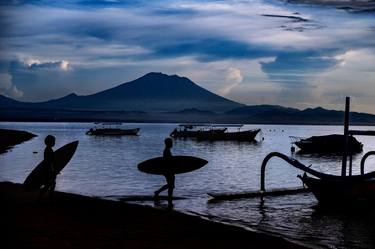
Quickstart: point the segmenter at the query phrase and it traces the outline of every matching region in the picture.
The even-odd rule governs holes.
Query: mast
[[[345,108],[344,127],[344,149],[342,163],[342,170],[341,174],[342,176],[346,176],[347,157],[348,149],[348,144],[349,118],[350,101],[350,97],[346,97]]]

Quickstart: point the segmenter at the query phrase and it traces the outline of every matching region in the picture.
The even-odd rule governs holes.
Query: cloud
[[[70,64],[69,62],[64,60],[58,61],[53,61],[41,62],[41,61],[37,59],[33,59],[29,58],[30,59],[23,60],[24,65],[28,68],[33,69],[55,69],[65,71],[69,70],[70,66]]]
[[[266,62],[261,62],[262,70],[264,72],[268,75],[271,80],[277,82],[281,84],[285,87],[293,87],[293,88],[301,86],[306,88],[306,83],[309,82],[311,77],[315,77],[316,74],[322,72],[331,68],[339,64],[340,62],[339,58],[336,58],[328,56],[330,53],[326,51],[324,58],[319,52],[313,51],[305,51],[301,52],[296,52],[284,53],[280,54],[276,57],[274,61]]]
[[[6,73],[0,73],[0,90],[3,91],[7,90],[7,89],[11,88],[12,84],[11,79],[12,81],[12,79],[11,75],[10,75]]]
[[[0,69],[12,75],[12,87],[16,85],[24,92],[23,100],[44,100],[64,95],[73,91],[79,94],[90,94],[136,78],[150,71],[160,71],[189,77],[204,87],[245,103],[269,103],[299,105],[302,101],[329,105],[329,101],[318,97],[336,91],[367,93],[372,84],[370,69],[375,67],[375,62],[367,59],[366,53],[352,53],[361,50],[371,54],[375,51],[374,22],[368,15],[355,14],[324,8],[315,9],[308,6],[286,4],[260,0],[250,1],[157,0],[153,1],[139,0],[133,1],[70,0],[66,1],[13,1],[2,5],[0,11],[0,27],[7,27],[0,32],[1,60],[7,62],[0,65]],[[294,22],[289,18],[274,17],[294,15],[309,22]],[[369,98],[359,97],[360,103],[372,103]],[[350,65],[350,75],[341,69]],[[367,64],[361,63],[363,57]],[[358,78],[362,83],[357,86]]]
[[[357,102],[353,106],[353,110],[360,110],[368,112],[375,113],[373,106],[375,106],[375,89],[374,85],[375,81],[375,73],[374,69],[375,55],[375,51],[367,49],[359,49],[344,52],[335,56],[339,63],[337,66],[323,72],[317,74],[312,84],[316,85],[316,92],[319,97],[318,101],[325,102],[332,108],[338,108],[342,102],[342,96],[351,96],[355,98]]]
[[[12,77],[10,74],[6,73],[0,73],[0,94],[10,97],[17,98],[19,98],[23,96],[23,92],[18,89],[17,88],[12,82]]]
[[[227,82],[231,82],[235,84],[238,84],[242,82],[243,78],[243,76],[240,69],[236,68],[230,68],[228,69]]]
[[[229,68],[227,71],[227,73],[225,81],[226,85],[221,89],[219,91],[220,94],[225,96],[229,94],[232,90],[234,88],[239,85],[242,81],[243,80],[243,76],[240,69],[236,68]]]

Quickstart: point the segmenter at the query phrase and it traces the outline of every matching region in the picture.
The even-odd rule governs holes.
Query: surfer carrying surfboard
[[[54,166],[55,162],[55,158],[53,149],[52,149],[55,144],[55,137],[51,135],[47,135],[44,141],[46,146],[46,147],[44,151],[44,159],[45,163],[44,165],[46,174],[45,175],[45,183],[43,188],[40,193],[40,199],[45,193],[45,192],[49,191],[49,197],[52,198],[55,189],[56,181],[56,172]]]
[[[170,172],[165,172],[167,173],[163,174],[166,180],[167,184],[161,187],[161,188],[154,192],[154,197],[157,198],[158,198],[160,193],[163,191],[168,189],[168,201],[169,205],[172,205],[173,189],[174,191],[175,183],[175,176],[174,174]],[[164,140],[165,146],[163,153],[163,157],[164,159],[168,159],[172,158],[171,148],[173,147],[173,141],[171,138],[167,138]]]

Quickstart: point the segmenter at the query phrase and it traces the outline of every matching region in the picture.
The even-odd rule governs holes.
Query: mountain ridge
[[[169,76],[161,73],[149,73],[137,79],[91,95],[79,95],[72,93],[63,97],[42,102],[22,102],[0,95],[0,121],[113,121],[136,122],[195,122],[240,123],[286,124],[343,124],[344,111],[337,110],[328,110],[320,107],[300,109],[275,105],[256,105],[248,106],[225,98],[208,91],[187,78],[174,75]],[[375,125],[375,115],[366,113],[351,112],[351,124],[368,125]]]
[[[180,77],[176,75],[169,75],[152,72],[132,81],[127,82],[103,91],[89,95],[77,95],[73,93],[67,95],[61,98],[35,103],[28,103],[34,107],[49,109],[63,108],[66,109],[91,111],[96,110],[119,111],[139,111],[154,112],[177,111],[190,108],[201,109],[207,109],[208,111],[219,112],[227,111],[236,107],[240,107],[244,105],[215,94],[201,87],[185,77]],[[26,102],[21,103],[26,104]]]

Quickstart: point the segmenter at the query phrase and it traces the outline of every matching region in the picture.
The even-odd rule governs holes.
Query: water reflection
[[[357,217],[339,213],[326,214],[315,209],[316,201],[311,193],[286,196],[264,198],[264,203],[258,198],[221,202],[208,202],[209,198],[206,192],[226,192],[260,190],[260,165],[264,157],[269,153],[275,151],[290,155],[290,136],[306,136],[342,133],[342,126],[303,126],[247,125],[242,129],[262,128],[265,139],[262,143],[242,143],[226,141],[214,142],[187,140],[174,140],[174,155],[189,155],[201,157],[209,161],[206,166],[196,171],[176,176],[176,183],[174,209],[206,216],[221,221],[226,221],[261,231],[282,235],[290,239],[325,247],[350,248],[374,248],[374,216],[358,212]],[[80,144],[75,155],[70,163],[58,177],[57,190],[118,199],[128,196],[147,196],[151,198],[134,202],[161,208],[168,208],[165,199],[156,204],[152,199],[153,191],[162,185],[164,181],[163,177],[145,174],[137,170],[137,163],[162,154],[164,138],[175,128],[176,124],[129,124],[128,127],[141,127],[140,137],[95,137],[84,134],[93,125],[82,123],[0,123],[0,127],[27,130],[39,136],[16,147],[9,153],[0,155],[0,179],[18,182],[23,182],[28,173],[40,162],[43,156],[43,140],[46,134],[55,134],[57,141],[56,148],[74,140],[79,140]],[[272,159],[267,167],[266,178],[266,189],[285,187],[298,187],[303,185],[296,176],[302,173],[281,160]],[[319,171],[334,174],[341,174],[341,156],[300,155],[296,154],[295,158]],[[364,144],[364,152],[353,156],[353,170],[358,173],[361,156],[368,151],[375,150],[375,139],[358,135],[357,139]],[[374,158],[369,158],[366,164],[366,171],[375,170]],[[359,127],[358,129],[371,129],[371,127]],[[34,154],[34,150],[40,153]]]

